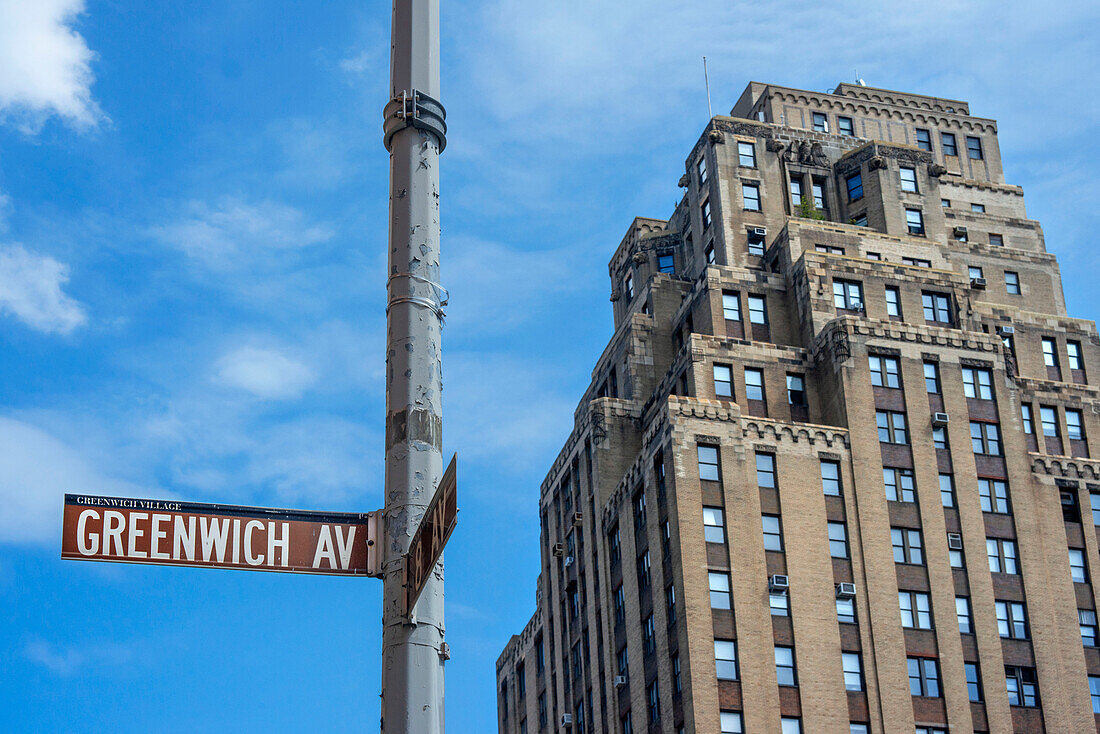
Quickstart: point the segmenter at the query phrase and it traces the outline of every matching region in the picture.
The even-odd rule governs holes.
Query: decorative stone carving
[[[648,259],[647,255],[643,252],[635,252],[632,258],[634,263],[639,264],[646,263]]]
[[[887,166],[885,159],[880,155],[875,155],[868,162],[868,167],[870,170],[885,169]]]
[[[708,132],[708,140],[713,144],[721,144],[724,142],[724,138],[721,132],[717,130],[712,130]]]
[[[765,146],[768,151],[775,152],[784,151],[784,145],[776,139],[772,138],[768,138],[765,143]]]
[[[687,188],[689,184],[689,177],[685,172],[680,178],[678,182],[678,187],[683,188]]]
[[[933,164],[928,167],[928,172],[931,177],[938,178],[946,174],[947,172],[947,168],[940,164]]]
[[[610,301],[612,302],[616,302],[620,299],[620,295],[619,291],[615,290],[610,295]]]

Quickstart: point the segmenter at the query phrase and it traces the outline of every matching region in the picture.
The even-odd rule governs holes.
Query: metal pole
[[[391,47],[391,95],[384,112],[384,143],[390,154],[390,213],[387,322],[386,429],[381,731],[391,734],[441,734],[444,730],[444,662],[447,652],[444,636],[442,560],[437,564],[414,609],[406,611],[403,561],[412,536],[442,476],[441,331],[445,292],[439,284],[439,155],[446,143],[444,113],[439,97],[439,0],[393,0]]]

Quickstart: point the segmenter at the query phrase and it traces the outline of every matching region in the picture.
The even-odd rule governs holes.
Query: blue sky
[[[0,0],[0,670],[0,723],[8,731],[370,730],[378,717],[380,583],[370,580],[60,562],[60,504],[65,491],[358,511],[381,506],[387,158],[379,130],[387,86],[389,5],[383,2]],[[1080,1],[1047,5],[962,2],[818,4],[730,2],[443,0],[443,82],[451,136],[442,163],[443,278],[452,295],[445,336],[445,449],[460,453],[460,524],[448,547],[448,726],[459,733],[495,730],[494,662],[502,646],[534,610],[538,485],[571,426],[573,410],[611,330],[606,263],[633,216],[668,216],[678,198],[684,157],[707,120],[700,56],[708,55],[714,111],[726,112],[750,79],[823,90],[858,73],[871,85],[967,99],[974,114],[998,119],[1007,180],[1025,187],[1030,215],[1043,221],[1048,247],[1060,257],[1071,315],[1092,318],[1097,312],[1097,199],[1100,6]]]

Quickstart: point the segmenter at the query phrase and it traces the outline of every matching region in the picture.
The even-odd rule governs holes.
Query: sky
[[[65,492],[362,512],[382,506],[387,158],[380,136],[387,91],[389,5],[383,2],[256,0],[0,0],[0,729],[17,731],[372,730],[379,720],[381,583],[373,580],[60,561],[60,507]],[[442,0],[442,75],[449,134],[441,165],[442,277],[451,294],[444,336],[444,452],[459,454],[459,525],[447,548],[448,727],[455,732],[495,732],[495,659],[535,609],[539,484],[571,429],[573,412],[612,329],[606,264],[634,216],[668,217],[680,196],[676,183],[708,116],[701,57],[707,55],[714,111],[726,113],[751,79],[822,91],[860,75],[871,85],[970,101],[972,114],[998,119],[1007,182],[1024,186],[1030,216],[1043,222],[1048,249],[1059,255],[1070,315],[1096,318],[1100,208],[1093,205],[1100,159],[1100,5],[1076,0],[1039,6],[1022,2],[743,2]]]

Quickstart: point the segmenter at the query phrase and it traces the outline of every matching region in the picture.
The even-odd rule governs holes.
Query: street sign
[[[456,455],[453,457],[430,502],[413,537],[404,560],[406,604],[405,614],[411,613],[430,573],[434,568],[457,522],[457,511]]]
[[[378,541],[381,513],[328,513],[157,500],[65,494],[61,558],[69,559],[355,576],[381,576]]]

